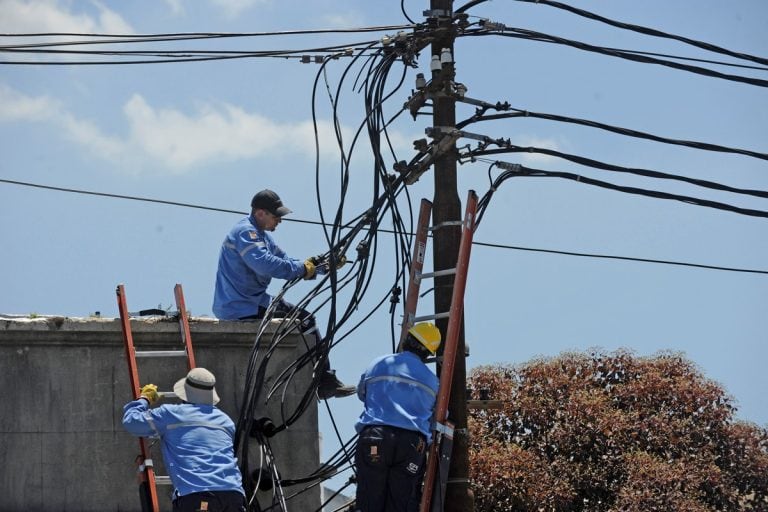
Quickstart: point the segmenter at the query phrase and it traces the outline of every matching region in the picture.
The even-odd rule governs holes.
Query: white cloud
[[[183,5],[181,0],[165,0],[166,3],[170,8],[173,15],[180,15],[184,13]]]
[[[46,96],[42,96],[35,98],[24,95],[3,84],[0,84],[0,122],[17,121],[44,121],[53,119],[58,115],[59,107],[58,103],[53,99]]]
[[[130,138],[136,146],[152,160],[161,162],[168,168],[177,172],[208,162],[226,160],[231,161],[269,156],[282,157],[294,155],[298,153],[308,157],[314,155],[315,148],[313,130],[310,122],[280,123],[256,113],[249,113],[238,107],[226,104],[218,106],[203,103],[193,115],[171,109],[158,109],[151,107],[141,95],[134,95],[123,108],[130,126]],[[330,152],[335,146],[330,126],[320,126],[320,147]]]
[[[220,9],[225,17],[230,18],[235,18],[244,11],[249,9],[259,4],[269,3],[269,0],[210,0],[214,7]]]
[[[554,139],[548,138],[524,137],[518,140],[512,140],[516,145],[526,147],[534,147],[560,151],[563,145]],[[539,153],[520,153],[520,158],[523,162],[531,164],[538,163],[549,162],[555,160],[557,157]]]
[[[335,28],[358,28],[366,25],[363,16],[358,13],[350,12],[351,13],[339,14],[329,14],[322,16],[323,26],[327,26]]]
[[[90,121],[77,119],[67,113],[63,113],[56,120],[58,124],[62,127],[67,138],[88,149],[90,153],[105,160],[113,162],[120,162],[130,155],[129,145],[119,138],[106,135],[102,133],[97,125]]]
[[[8,33],[53,32],[102,33],[135,33],[130,25],[118,14],[98,2],[92,3],[98,11],[96,17],[85,13],[76,13],[71,11],[69,7],[76,4],[60,2],[56,0],[0,0],[0,31]]]
[[[127,153],[126,145],[118,139],[102,134],[97,126],[90,121],[75,118],[64,109],[60,102],[47,96],[31,97],[0,83],[0,122],[39,122],[46,123],[58,129],[64,137],[87,149],[93,154],[101,158],[119,162]]]
[[[129,135],[107,134],[93,121],[76,117],[57,101],[47,96],[28,96],[0,83],[0,122],[36,122],[48,124],[90,154],[126,170],[139,171],[145,168],[164,169],[172,173],[181,173],[207,164],[261,158],[287,159],[302,156],[311,159],[315,156],[314,128],[310,121],[282,123],[229,104],[215,105],[205,103],[198,106],[195,112],[187,113],[176,109],[152,107],[141,95],[134,94],[123,107]],[[319,125],[321,157],[335,157],[337,149],[334,133],[330,124]]]

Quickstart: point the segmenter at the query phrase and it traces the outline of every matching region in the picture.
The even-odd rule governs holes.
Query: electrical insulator
[[[387,46],[391,44],[392,43],[392,39],[390,36],[386,35],[381,38],[382,45]]]
[[[415,85],[417,89],[423,89],[426,85],[426,81],[423,73],[418,73],[416,76],[416,81]]]
[[[451,50],[448,48],[444,48],[441,50],[440,61],[441,65],[443,65],[443,66],[447,64],[453,63],[453,60]]]
[[[436,55],[433,55],[431,59],[430,68],[432,72],[440,71],[442,66],[441,67],[440,57]]]
[[[459,97],[464,97],[466,94],[468,89],[465,85],[461,83],[457,83],[455,87],[456,93]]]

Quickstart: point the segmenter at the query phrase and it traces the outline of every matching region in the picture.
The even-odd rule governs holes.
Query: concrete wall
[[[0,387],[3,391],[0,409],[0,511],[140,511],[134,460],[139,451],[137,439],[122,430],[122,406],[131,399],[128,369],[119,321],[114,319],[79,319],[58,317],[18,318],[0,316]],[[221,408],[237,423],[247,367],[257,322],[221,322],[209,319],[190,319],[190,325],[197,366],[206,367],[216,375]],[[283,478],[300,478],[319,466],[317,407],[314,402],[299,422],[270,440]],[[181,342],[176,320],[152,318],[131,320],[135,343],[140,350],[178,349]],[[185,359],[139,359],[141,383],[153,382],[163,390],[170,390],[174,381],[186,374]],[[283,340],[270,365],[268,381],[302,352],[297,339]],[[319,487],[289,502],[289,510],[306,511],[316,510],[320,505]],[[288,404],[298,399],[312,375],[305,370],[292,383],[288,391]],[[163,485],[159,490],[162,510],[170,510],[170,488]],[[279,405],[271,403],[263,413],[279,419]],[[251,444],[250,463],[258,464],[258,448],[254,440]],[[161,459],[158,446],[153,452],[155,459]],[[268,505],[268,497],[262,496],[261,502]],[[161,466],[157,474],[167,474]]]

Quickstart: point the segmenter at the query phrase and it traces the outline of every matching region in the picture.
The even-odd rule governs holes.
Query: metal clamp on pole
[[[444,424],[437,422],[434,429],[437,432],[450,438],[453,438],[454,433],[454,429],[453,424]]]

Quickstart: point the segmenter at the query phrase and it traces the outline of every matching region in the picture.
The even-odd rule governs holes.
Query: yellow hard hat
[[[427,322],[424,322],[413,325],[408,332],[417,340],[432,354],[434,355],[440,346],[441,342],[441,334],[438,328],[434,324]]]

